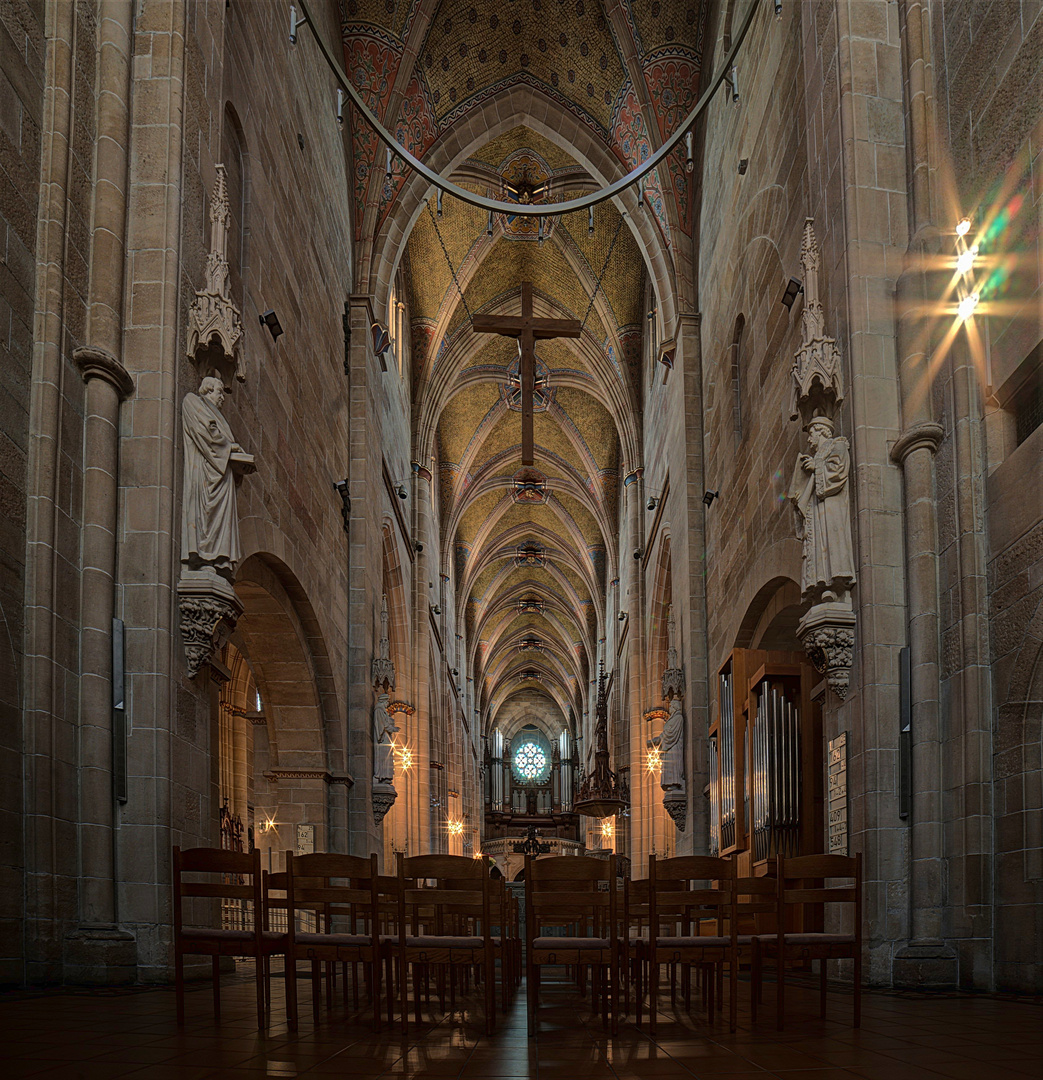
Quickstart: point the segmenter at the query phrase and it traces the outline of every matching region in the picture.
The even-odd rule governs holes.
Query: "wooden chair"
[[[593,969],[592,990],[596,998],[600,989],[603,1023],[611,1016],[612,1034],[618,1033],[618,1017],[620,937],[615,854],[606,859],[575,856],[561,856],[534,860],[525,855],[526,951],[528,1035],[536,1034],[536,1012],[538,1004],[540,967],[547,965],[577,966],[581,980],[587,967]],[[540,932],[549,927],[562,928],[567,932],[560,936],[551,936]]]
[[[220,963],[222,957],[243,957],[255,960],[257,1011],[259,1027],[265,1024],[267,995],[266,974],[268,957],[286,952],[287,935],[264,929],[260,852],[243,853],[209,848],[182,849],[176,845],[173,849],[173,909],[175,980],[178,1025],[184,1025],[184,956],[189,955],[209,955],[212,959],[212,973],[214,1017],[220,1019]],[[236,901],[250,905],[242,914],[251,922],[250,928],[199,927],[185,925],[184,901],[188,898],[202,898],[212,901]],[[217,904],[206,904],[211,923]],[[186,880],[185,875],[203,875],[206,880]]]
[[[660,964],[667,963],[698,967],[728,965],[730,974],[729,1017],[730,1031],[735,1032],[737,1023],[738,922],[736,912],[736,862],[730,859],[696,856],[657,860],[653,854],[649,861],[648,892],[648,934],[638,939],[638,950],[648,969],[650,1034],[656,1034],[658,986]],[[708,982],[707,1002],[708,1018],[712,1017],[715,979]],[[714,935],[701,935],[701,923],[712,919]],[[640,1025],[641,998],[638,994],[637,1021]],[[695,888],[695,882],[717,883]]]
[[[428,855],[407,858],[399,854],[399,928],[398,943],[400,992],[403,1026],[408,1025],[407,978],[411,964],[413,971],[414,1007],[416,1022],[421,1023],[421,973],[426,978],[428,964],[440,968],[440,987],[444,988],[444,971],[449,968],[451,992],[455,992],[455,979],[451,976],[454,968],[478,966],[481,972],[485,999],[486,1034],[492,1035],[495,1024],[495,961],[500,942],[492,935],[491,881],[484,861],[462,856]]]
[[[634,880],[624,879],[622,932],[620,942],[620,968],[624,998],[623,1016],[630,1015],[630,993],[632,984],[639,998],[643,991],[643,966],[638,947],[642,938],[647,937],[649,912],[648,905],[648,878]]]
[[[326,963],[328,973],[335,972],[337,964],[363,965],[373,1004],[374,1030],[380,1031],[381,977],[381,953],[377,855],[364,858],[338,854],[322,853],[294,856],[287,851],[285,879],[288,923],[292,930],[287,939],[286,959],[287,1011],[291,1030],[297,1027],[297,1000],[298,960],[312,961],[312,1017],[318,1023],[321,992],[320,964]],[[315,913],[317,921],[313,932],[297,929],[297,913],[303,910]]]
[[[852,857],[833,855],[813,855],[789,858],[779,855],[777,859],[777,932],[757,936],[754,941],[753,992],[755,1001],[759,997],[762,963],[765,958],[775,960],[777,971],[777,1028],[782,1031],[784,1022],[785,966],[788,961],[804,961],[816,959],[820,961],[820,1009],[822,1017],[826,1016],[827,976],[827,960],[852,959],[854,963],[853,1026],[860,1027],[861,1001],[862,932],[862,857],[859,853]],[[853,927],[850,932],[830,933],[787,930],[794,923],[793,914],[798,907],[804,908],[801,925],[808,924],[808,909],[827,904],[850,905],[853,909]],[[853,878],[853,885],[840,887],[824,885],[825,879]]]

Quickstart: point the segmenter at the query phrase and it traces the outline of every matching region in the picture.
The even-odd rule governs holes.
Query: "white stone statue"
[[[669,714],[659,735],[654,736],[648,740],[648,746],[659,749],[661,766],[660,785],[665,794],[670,795],[683,796],[687,790],[684,772],[684,745],[685,719],[680,698],[674,696],[669,703]]]
[[[855,580],[855,571],[851,533],[848,482],[850,471],[850,445],[846,438],[834,435],[834,424],[827,416],[815,416],[808,423],[808,441],[810,452],[799,456],[791,497],[794,501],[800,520],[797,536],[803,541],[802,597],[816,602],[846,599]]]
[[[240,556],[238,520],[236,505],[236,485],[240,476],[254,471],[254,460],[235,440],[227,422],[220,411],[226,394],[220,379],[210,376],[202,378],[198,394],[188,393],[182,403],[184,442],[184,469],[181,559],[188,570],[210,569],[230,580]]]
[[[374,771],[373,775],[374,783],[393,787],[395,774],[394,738],[400,729],[395,725],[394,720],[388,710],[389,696],[382,692],[377,698],[373,714]]]

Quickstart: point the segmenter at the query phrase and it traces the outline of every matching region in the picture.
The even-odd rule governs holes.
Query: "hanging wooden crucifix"
[[[567,319],[535,318],[533,313],[532,284],[526,281],[521,283],[522,317],[480,314],[472,316],[472,327],[476,333],[492,333],[517,338],[520,344],[520,374],[522,398],[521,416],[522,424],[522,467],[534,466],[534,441],[533,437],[535,372],[535,343],[536,339],[577,338],[581,337],[582,325],[579,320]]]

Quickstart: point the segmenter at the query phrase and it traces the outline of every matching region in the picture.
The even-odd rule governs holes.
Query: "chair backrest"
[[[378,934],[376,913],[378,897],[377,890],[378,867],[376,854],[361,857],[332,853],[315,853],[295,856],[288,852],[286,862],[286,890],[288,906],[295,915],[298,910],[308,910],[321,914],[326,932],[334,930]]]
[[[683,856],[659,861],[654,854],[649,857],[648,891],[650,932],[657,936],[663,923],[672,924],[677,932],[684,934],[697,933],[700,919],[712,918],[716,924],[715,933],[722,934],[726,921],[731,928],[730,933],[735,934],[735,901],[736,862],[732,859],[706,856]],[[703,887],[694,883],[706,883]]]
[[[261,863],[259,849],[247,853],[211,848],[195,848],[185,849],[175,846],[173,850],[173,877],[172,884],[174,928],[179,932],[184,926],[183,899],[188,898],[206,898],[216,900],[237,900],[252,903],[252,921],[255,934],[260,935],[262,927]],[[186,880],[184,875],[193,875],[193,880]]]
[[[485,862],[464,856],[440,855],[404,856],[400,853],[398,857],[398,877],[399,925],[415,934],[422,933],[442,935],[465,932],[473,936],[477,932],[488,940],[491,936],[491,884]]]
[[[785,927],[786,906],[804,905],[849,904],[854,907],[854,935],[860,942],[862,931],[862,854],[857,852],[855,856],[827,855],[811,855],[788,858],[782,855],[777,856],[778,902],[779,927]],[[846,879],[853,881],[850,885],[825,885],[825,879]]]
[[[627,931],[635,931],[639,933],[648,927],[649,919],[649,882],[647,878],[635,880],[627,878],[624,882],[624,893],[623,927]]]
[[[525,856],[526,937],[531,942],[538,934],[538,926],[572,927],[574,936],[610,937],[614,941],[618,935],[618,890],[616,876],[616,857],[613,853],[607,860],[588,856],[562,856],[534,859],[530,855]]]

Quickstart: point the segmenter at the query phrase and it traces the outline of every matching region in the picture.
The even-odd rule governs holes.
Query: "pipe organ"
[[[823,816],[823,755],[820,704],[811,694],[820,677],[802,654],[776,651],[735,649],[719,671],[717,706],[709,737],[710,854],[734,855],[742,861],[741,873],[763,869],[776,854],[793,855],[822,852]]]

